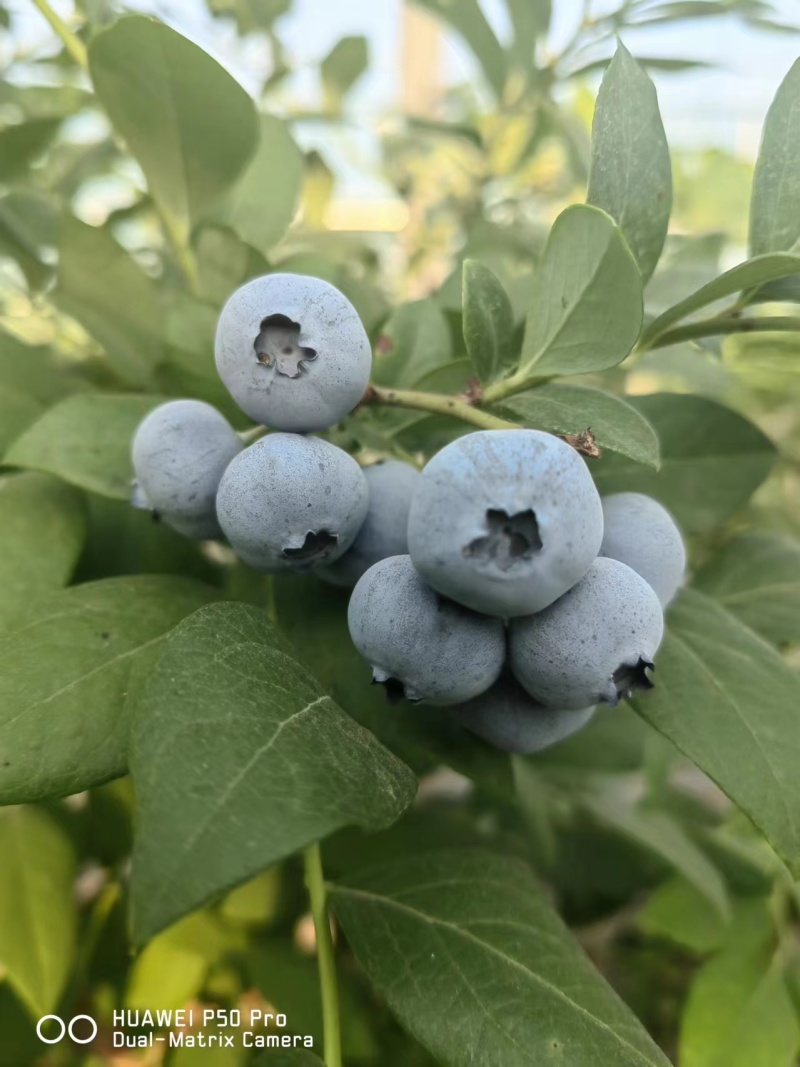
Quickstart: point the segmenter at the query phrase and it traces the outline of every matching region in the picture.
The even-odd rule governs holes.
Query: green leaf
[[[503,402],[502,407],[512,421],[520,421],[529,426],[560,434],[577,434],[590,428],[600,449],[617,453],[639,463],[658,469],[660,461],[659,442],[654,428],[640,412],[624,399],[602,391],[582,386],[547,384]]]
[[[739,535],[713,555],[696,576],[693,583],[696,587],[711,596],[743,623],[776,645],[800,643],[800,542],[786,536],[764,532],[752,532]]]
[[[794,64],[782,83],[767,114],[753,180],[750,219],[749,243],[751,256],[790,250],[800,237],[800,59]]]
[[[340,706],[418,773],[423,773],[445,764],[475,781],[487,794],[507,800],[513,797],[514,788],[509,757],[485,744],[454,724],[447,711],[409,705],[388,707],[385,692],[372,685],[370,668],[354,647],[347,628],[347,607],[350,591],[331,588],[313,577],[279,576],[273,580],[274,605],[278,623],[296,648],[298,657],[315,675]]]
[[[719,911],[703,892],[683,878],[675,877],[664,883],[653,893],[637,916],[637,926],[648,935],[666,938],[698,955],[704,955],[719,948],[725,938],[726,924]]]
[[[331,51],[321,62],[320,71],[324,95],[327,109],[334,113],[338,112],[344,98],[356,82],[367,70],[369,59],[367,39],[362,36],[347,36],[338,41]]]
[[[81,495],[67,485],[47,475],[31,473],[8,477],[0,481],[0,583],[3,593],[0,603],[0,632],[6,630],[23,610],[38,599],[66,585],[71,575],[83,545],[86,531],[86,515]]]
[[[0,330],[0,386],[7,387],[17,394],[23,393],[45,406],[62,399],[68,393],[83,385],[76,379],[67,377],[47,347],[26,344]]]
[[[165,399],[155,396],[85,393],[70,397],[48,410],[13,444],[3,461],[9,465],[51,473],[72,484],[107,497],[129,499],[132,474],[130,454],[131,442],[135,429],[146,414]]]
[[[669,610],[667,635],[657,657],[656,685],[654,691],[633,700],[634,709],[704,771],[758,827],[796,876],[800,871],[800,779],[795,771],[800,733],[800,681],[774,649],[709,598],[694,590],[684,590]]]
[[[447,321],[441,310],[430,299],[402,305],[394,311],[385,325],[377,343],[373,364],[373,379],[380,385],[397,385],[412,386],[430,372],[447,364],[452,360],[452,341]]]
[[[512,367],[515,359],[514,344],[514,315],[509,298],[499,279],[493,271],[476,260],[466,259],[463,265],[463,333],[467,351],[476,374],[482,383],[490,382]]]
[[[653,273],[664,245],[672,206],[672,180],[669,150],[658,105],[656,91],[649,77],[620,41],[615,55],[604,76],[599,90],[592,128],[592,147],[587,202],[603,209],[617,221],[645,279]]]
[[[214,589],[189,580],[164,576],[137,576],[106,580],[74,586],[34,605],[0,641],[0,803],[14,803],[77,792],[125,772],[127,763],[129,698],[137,682],[137,675],[152,664],[165,634],[184,617],[219,594]]]
[[[72,967],[76,940],[77,912],[73,895],[75,856],[66,836],[47,815],[33,807],[16,807],[0,811],[0,854],[4,858],[0,868],[0,969],[34,1018],[53,1012],[57,1006]]]
[[[680,1060],[682,1067],[793,1067],[800,1048],[800,1026],[781,971],[780,961],[770,946],[739,946],[733,939],[737,932],[733,929],[731,944],[707,963],[697,974],[692,984],[681,1027]]]
[[[642,336],[643,345],[650,343],[674,324],[706,306],[731,295],[759,287],[767,282],[785,278],[800,273],[800,256],[785,254],[765,254],[747,261],[727,271],[661,314],[646,327]]]
[[[20,391],[0,383],[0,455],[5,452],[18,436],[37,420],[44,410],[43,405],[37,400]]]
[[[61,119],[42,118],[7,126],[0,131],[0,183],[7,185],[23,177],[28,168],[45,150],[59,128]]]
[[[516,860],[490,852],[454,849],[407,857],[332,888],[332,907],[358,960],[400,1021],[447,1067],[481,1063],[481,1067],[542,1067],[566,1063],[573,1067],[642,1067],[669,1063],[641,1026],[588,962],[527,868]]]
[[[679,822],[666,812],[640,806],[634,807],[624,801],[616,788],[601,788],[596,786],[587,790],[581,798],[584,805],[600,822],[612,828],[667,862],[676,872],[680,874],[711,903],[718,915],[725,919],[730,917],[730,903],[724,880],[714,865],[684,831]]]
[[[256,154],[239,180],[214,214],[227,223],[246,244],[265,254],[282,238],[293,218],[299,202],[303,173],[302,156],[285,123],[271,115],[261,115],[260,120],[260,138]]]
[[[416,4],[432,13],[448,24],[464,41],[474,54],[490,86],[498,98],[502,95],[506,79],[506,62],[503,49],[477,0],[459,0],[455,3],[450,0],[413,0]]]
[[[638,267],[618,228],[611,218],[597,208],[574,204],[556,218],[534,280],[534,292],[529,306],[519,374],[545,375],[586,373],[615,365],[626,357],[637,340],[642,320],[642,282]]]
[[[769,473],[776,459],[776,448],[758,428],[730,409],[700,396],[664,393],[628,399],[652,425],[660,439],[661,465],[658,473],[624,459],[608,457],[593,465],[592,472],[602,494],[622,491],[636,491],[655,496],[671,511],[686,532],[704,532],[712,529],[743,506]]]
[[[164,331],[156,285],[141,270],[131,257],[114,239],[108,230],[88,225],[66,214],[61,222],[57,285],[52,297],[61,309],[78,320],[103,348],[115,369],[126,382],[142,386],[149,381],[152,371],[163,355],[161,339]]]
[[[92,37],[89,46],[90,70],[97,96],[145,174],[151,195],[185,240],[192,225],[215,200],[232,187],[255,152],[258,141],[258,120],[253,102],[237,82],[208,53],[163,23],[138,14],[121,18]]]
[[[13,258],[25,276],[28,286],[35,291],[42,289],[51,276],[53,268],[42,260],[42,246],[50,242],[43,239],[55,215],[54,203],[47,196],[36,190],[26,188],[12,190],[0,198],[0,254]]]
[[[207,608],[186,621],[172,635],[143,696],[134,723],[131,767],[136,795],[138,832],[134,852],[132,911],[135,939],[139,944],[210,897],[237,884],[288,855],[348,824],[378,829],[391,823],[411,801],[417,784],[411,772],[341,710],[291,654],[288,646],[262,613],[248,606],[227,604]]]

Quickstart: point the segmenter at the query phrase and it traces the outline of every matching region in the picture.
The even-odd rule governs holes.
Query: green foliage
[[[4,857],[0,875],[0,956],[9,982],[35,1018],[50,1012],[56,1008],[71,970],[76,940],[77,917],[72,888],[75,871],[75,857],[71,846],[48,816],[33,807],[0,809],[0,853]],[[19,879],[19,871],[25,871],[25,878]]]
[[[514,318],[510,301],[499,279],[491,270],[475,260],[465,260],[463,267],[463,295],[462,299],[464,343],[476,374],[481,382],[490,382],[512,368],[515,360],[514,343]]]
[[[92,392],[71,397],[49,409],[15,441],[5,458],[9,465],[50,473],[76,486],[101,495],[118,499],[129,499],[131,478],[130,444],[134,430],[143,417],[164,399],[150,395],[118,395]]]
[[[654,394],[630,400],[656,430],[660,443],[661,466],[657,474],[638,465],[611,457],[594,473],[601,492],[638,491],[655,496],[673,513],[685,531],[709,531],[743,506],[769,473],[775,461],[776,451],[769,439],[751,423],[729,409],[698,396],[671,394]]]
[[[669,612],[669,631],[659,654],[658,685],[651,699],[634,698],[635,709],[719,784],[760,829],[796,876],[800,869],[800,790],[788,741],[797,731],[797,677],[770,646],[705,595],[688,589]]]
[[[386,865],[335,887],[332,906],[359,960],[398,1016],[444,1064],[464,1064],[476,1058],[488,1067],[567,1062],[578,1067],[591,1067],[600,1055],[604,1063],[624,1065],[667,1064],[666,1059],[582,956],[528,870],[516,861],[488,852],[445,850]],[[438,990],[447,989],[449,1011],[442,1017]],[[398,973],[409,973],[413,965],[414,981],[397,981]]]
[[[198,613],[174,631],[148,683],[134,725],[131,767],[136,794],[139,837],[135,852],[132,894],[134,934],[139,943],[215,894],[234,885],[340,827],[352,823],[379,829],[395,819],[414,796],[415,783],[410,771],[346,716],[292,657],[289,646],[255,608],[221,604]],[[172,756],[175,751],[183,753],[177,767]]]
[[[642,0],[600,6],[554,44],[550,0],[416,0],[471,52],[480,84],[458,86],[434,113],[377,120],[351,153],[359,82],[369,67],[368,41],[346,36],[315,64],[317,102],[299,114],[282,37],[290,0],[206,0],[223,29],[230,73],[194,42],[153,17],[118,15],[105,1],[81,0],[39,54],[22,51],[17,10],[0,5],[11,61],[0,85],[0,777],[0,1067],[44,1063],[34,1024],[41,1013],[93,1012],[106,1035],[116,1008],[240,1007],[261,996],[289,1017],[289,1032],[313,1035],[314,1050],[181,1049],[167,1053],[166,1067],[337,1067],[325,938],[309,945],[307,888],[332,903],[343,1061],[355,1067],[664,1065],[677,1057],[682,1067],[791,1067],[800,1052],[798,953],[800,561],[798,387],[800,242],[799,65],[788,73],[768,114],[752,187],[749,259],[741,259],[751,166],[717,149],[669,153],[650,75],[675,77],[697,64],[680,56],[635,57],[614,40],[639,26],[710,30],[725,16],[750,29],[784,29],[768,0]],[[276,269],[329,279],[355,303],[374,348],[373,394],[326,437],[368,463],[391,455],[421,467],[446,441],[500,419],[561,435],[601,454],[587,461],[601,493],[640,490],[664,502],[686,533],[690,578],[669,612],[652,691],[617,709],[600,708],[586,730],[541,754],[513,758],[478,741],[441,708],[388,705],[348,638],[347,593],[311,577],[255,576],[223,544],[189,542],[129,505],[133,430],[165,397],[201,397],[247,430],[214,372],[214,329],[222,305],[244,281]],[[347,174],[377,158],[393,212],[382,235],[338,229],[344,144]],[[272,63],[252,99],[237,79],[256,49]],[[100,1044],[68,1061],[88,1067],[111,1061]],[[589,89],[604,70],[589,136]],[[327,885],[313,874],[320,841]]]
[[[0,641],[0,802],[15,803],[76,792],[126,772],[130,705],[137,684],[158,658],[159,644],[181,618],[216,596],[214,590],[187,579],[153,576],[134,576],[74,586],[36,604],[21,614]]]
[[[654,428],[638,410],[620,397],[584,386],[549,384],[519,395],[504,404],[503,409],[510,417],[528,425],[561,434],[578,434],[590,428],[599,447],[629,458],[637,463],[658,469],[660,465],[660,450],[659,439]]]
[[[598,209],[585,206],[573,206],[565,210],[555,222],[534,280],[533,294],[529,304],[519,372],[521,376],[587,373],[613,366],[626,357],[638,338],[642,313],[642,285],[639,271],[620,231],[610,218]]]
[[[621,43],[602,81],[595,111],[592,135],[592,155],[587,197],[587,202],[603,209],[617,221],[645,279],[649,278],[656,266],[664,244],[672,206],[672,181],[670,157],[654,88],[650,80]]]
[[[113,23],[93,37],[90,48],[90,69],[97,97],[144,172],[150,192],[163,213],[168,226],[183,240],[202,212],[233,185],[257,149],[258,125],[254,106],[244,91],[206,52],[164,24],[143,16],[129,16]],[[151,121],[154,107],[160,120]]]

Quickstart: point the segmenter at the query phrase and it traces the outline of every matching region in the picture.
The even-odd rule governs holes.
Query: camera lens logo
[[[98,1026],[95,1020],[87,1015],[78,1015],[74,1017],[67,1024],[57,1015],[46,1015],[39,1020],[36,1027],[37,1036],[42,1042],[48,1045],[54,1045],[60,1043],[67,1034],[75,1044],[86,1045],[93,1041],[98,1032]],[[44,1027],[48,1022],[52,1022],[60,1028],[58,1035],[48,1037],[44,1035]],[[81,1026],[76,1034],[76,1025],[82,1022],[88,1023],[91,1028],[90,1036],[80,1036],[80,1031],[85,1031],[86,1027]]]

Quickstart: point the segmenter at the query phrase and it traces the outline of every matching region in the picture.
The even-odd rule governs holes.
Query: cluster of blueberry
[[[234,294],[222,312],[216,338],[216,362],[223,381],[244,412],[275,431],[246,447],[219,411],[199,401],[177,401],[160,406],[143,420],[134,437],[135,503],[152,509],[179,532],[198,539],[225,536],[241,560],[264,572],[311,570],[332,583],[354,587],[348,610],[350,637],[392,699],[450,707],[458,722],[501,750],[536,752],[574,732],[589,720],[598,701],[610,704],[652,683],[649,675],[663,632],[663,610],[682,582],[686,560],[683,539],[673,519],[658,502],[639,493],[619,493],[601,500],[584,459],[562,439],[537,430],[515,429],[472,432],[447,445],[420,471],[394,459],[362,469],[346,451],[308,433],[329,427],[355,407],[369,383],[371,348],[355,309],[337,289],[317,279],[277,274],[250,282]]]

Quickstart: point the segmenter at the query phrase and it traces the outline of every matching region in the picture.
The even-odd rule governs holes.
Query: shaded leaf
[[[776,451],[771,441],[754,425],[735,412],[713,401],[697,396],[664,393],[627,399],[654,427],[660,441],[661,467],[657,473],[631,461],[611,456],[591,467],[600,492],[636,491],[655,496],[671,511],[686,532],[710,530],[743,506],[769,473],[776,459]]]
[[[39,118],[0,128],[0,183],[9,184],[23,176],[28,168],[45,150],[57,131],[61,120],[57,118]]]
[[[683,878],[675,877],[666,882],[653,893],[637,916],[637,926],[648,935],[666,938],[698,955],[704,955],[719,948],[725,937],[726,923],[718,910],[703,892]]]
[[[163,324],[156,286],[141,270],[131,257],[114,239],[108,230],[88,225],[72,216],[64,216],[60,227],[57,285],[52,297],[61,309],[75,318],[104,349],[115,369],[125,381],[138,385],[146,385],[154,368],[162,357]]]
[[[3,592],[0,602],[0,632],[7,629],[18,615],[33,602],[67,584],[83,545],[86,531],[86,515],[81,495],[69,486],[47,475],[32,473],[4,478],[0,483],[0,586]]]
[[[46,411],[12,446],[5,458],[5,464],[51,473],[74,485],[105,496],[121,499],[129,499],[132,474],[130,451],[134,431],[146,414],[165,399],[155,396],[85,393],[70,397]]]
[[[451,1067],[479,1063],[484,1067],[536,1067],[567,1063],[572,1067],[667,1065],[667,1061],[632,1014],[591,967],[526,867],[512,858],[479,850],[451,849],[404,858],[332,888],[332,906],[359,961],[394,1013],[443,1065]]]
[[[612,789],[601,790],[596,788],[587,791],[582,798],[584,804],[594,817],[621,833],[667,862],[674,870],[680,874],[711,903],[718,915],[727,920],[730,914],[730,904],[725,883],[715,866],[685,832],[678,821],[665,812],[644,807],[633,807],[622,802]]]
[[[123,17],[93,36],[89,46],[90,71],[98,98],[144,172],[150,193],[184,238],[209,205],[233,185],[256,150],[258,139],[258,122],[254,104],[238,83],[204,50],[163,23],[137,14]]]
[[[175,630],[148,685],[135,718],[131,764],[137,803],[137,827],[132,888],[132,913],[135,939],[139,944],[210,897],[241,882],[280,859],[350,823],[376,829],[390,824],[412,800],[417,785],[411,772],[342,711],[295,659],[283,638],[257,609],[228,603],[202,610]]]
[[[514,342],[515,326],[513,311],[507,294],[496,274],[478,261],[467,259],[463,265],[463,297],[462,304],[464,342],[475,372],[482,382],[489,382],[511,368],[515,360]]]
[[[260,136],[256,154],[215,214],[233,229],[247,245],[265,254],[281,239],[292,220],[297,209],[302,185],[302,156],[285,123],[273,116],[260,115]],[[240,277],[247,273],[246,266]]]
[[[413,302],[402,305],[394,311],[384,326],[377,343],[373,364],[373,378],[379,385],[415,385],[426,375],[450,362],[452,358],[452,341],[447,321],[441,310],[430,300]]]
[[[556,220],[534,279],[533,295],[529,305],[519,374],[541,375],[585,373],[615,365],[626,357],[637,340],[642,318],[642,283],[638,267],[618,228],[611,218],[599,209],[583,205],[568,207]]]
[[[800,643],[800,542],[785,536],[764,532],[753,532],[739,535],[713,555],[695,577],[693,584],[716,600],[743,623],[774,644]]]
[[[77,912],[73,897],[73,880],[75,873],[75,857],[67,837],[47,815],[33,807],[17,807],[0,810],[0,854],[4,858],[0,868],[0,964],[5,976],[35,1020],[55,1010],[72,967],[76,941]]]
[[[125,772],[127,762],[129,697],[136,682],[136,673],[153,663],[164,635],[185,616],[218,595],[214,589],[186,579],[162,576],[133,576],[77,585],[35,604],[0,641],[0,803],[14,803],[77,792]]]
[[[620,42],[615,55],[605,74],[599,90],[592,128],[592,147],[587,202],[603,209],[617,221],[645,279],[650,277],[659,259],[666,237],[672,202],[672,180],[669,150],[660,114],[655,88],[649,78]]]
[[[503,413],[513,421],[521,421],[526,425],[560,434],[577,434],[591,428],[597,444],[603,450],[609,450],[651,467],[658,468],[660,460],[658,437],[653,427],[641,413],[623,398],[588,387],[556,384],[548,384],[509,399],[502,404]]]
[[[702,769],[758,827],[795,875],[800,871],[800,780],[795,772],[800,754],[800,680],[780,658],[774,649],[709,598],[694,590],[684,590],[669,610],[667,635],[658,656],[655,690],[632,701],[636,711]]]

